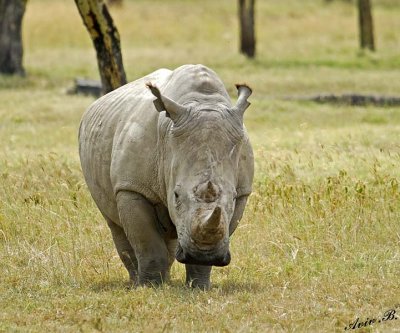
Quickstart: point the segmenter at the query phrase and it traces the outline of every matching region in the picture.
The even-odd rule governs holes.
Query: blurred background
[[[211,1],[164,1],[124,0],[118,5],[108,5],[115,24],[120,34],[122,52],[125,69],[129,82],[160,67],[174,68],[185,63],[203,63],[215,69],[228,82],[239,79],[253,83],[256,93],[265,96],[309,92],[333,92],[349,90],[396,93],[394,85],[383,79],[376,87],[371,81],[354,77],[353,72],[358,69],[390,71],[399,68],[399,3],[395,0],[375,0],[372,7],[376,52],[360,52],[357,1],[290,0],[276,1],[259,0],[254,4],[256,52],[254,60],[250,61],[239,53],[240,36],[238,10],[240,1],[229,0]],[[23,64],[31,81],[68,86],[69,82],[77,76],[96,78],[98,73],[94,48],[73,1],[63,1],[29,0],[23,20],[23,37],[24,55]],[[336,70],[342,75],[332,75]],[[243,1],[247,7],[251,1]]]

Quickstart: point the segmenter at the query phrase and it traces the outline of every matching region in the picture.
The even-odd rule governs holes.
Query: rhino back
[[[144,84],[150,80],[162,88],[170,75],[171,71],[162,69],[121,87],[102,97],[93,103],[83,115],[79,132],[79,148],[82,170],[87,184],[93,198],[103,215],[117,223],[119,219],[116,204],[115,195],[117,191],[125,189],[136,190],[147,197],[157,200],[157,171],[155,170],[157,166],[156,155],[158,131],[158,114],[152,103],[154,98],[146,88]]]

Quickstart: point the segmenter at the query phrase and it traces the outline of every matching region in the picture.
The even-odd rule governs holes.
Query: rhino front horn
[[[205,224],[205,228],[210,229],[216,229],[219,227],[221,219],[221,208],[217,206],[207,220]]]
[[[200,247],[206,247],[215,246],[224,236],[224,224],[221,220],[222,216],[222,211],[220,207],[216,207],[211,214],[207,217],[201,222],[195,223],[192,227],[192,231],[191,236],[195,243]]]
[[[166,115],[173,121],[176,122],[179,118],[179,117],[188,112],[187,108],[172,100],[167,97],[163,96],[157,86],[154,85],[150,82],[146,83],[147,88],[149,88],[151,92],[156,98],[153,103],[155,107],[158,112],[166,111]]]
[[[252,93],[252,89],[246,84],[237,84],[235,85],[238,91],[238,98],[237,103],[233,108],[232,110],[238,114],[243,117],[245,110],[249,107],[251,103],[247,101],[247,99]]]

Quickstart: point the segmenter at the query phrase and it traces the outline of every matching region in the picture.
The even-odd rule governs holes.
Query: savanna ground
[[[348,323],[357,319],[377,318],[400,303],[400,188],[400,109],[392,107],[354,107],[285,100],[286,96],[349,92],[400,95],[400,5],[395,1],[374,0],[378,52],[374,54],[357,52],[356,12],[353,5],[338,0],[328,5],[318,0],[257,1],[258,58],[250,62],[237,53],[236,1],[182,1],[126,1],[125,7],[112,9],[112,14],[121,34],[125,66],[130,81],[160,67],[174,68],[185,63],[203,63],[216,70],[235,99],[234,83],[244,81],[253,87],[252,106],[246,113],[245,120],[255,150],[256,174],[253,193],[241,224],[232,238],[232,262],[228,267],[214,269],[211,291],[203,292],[184,287],[184,266],[174,263],[171,283],[158,288],[126,289],[127,275],[114,249],[109,231],[90,197],[81,173],[77,151],[77,131],[81,115],[94,98],[66,95],[76,76],[98,77],[94,51],[72,0],[31,0],[28,4],[24,25],[25,61],[28,77],[23,79],[0,77],[0,331],[59,332],[198,331],[227,332],[289,331],[342,331]],[[400,320],[391,320],[358,331],[400,331]]]

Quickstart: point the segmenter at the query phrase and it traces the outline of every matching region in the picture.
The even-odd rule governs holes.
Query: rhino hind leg
[[[120,222],[127,238],[135,253],[137,259],[138,275],[138,284],[143,285],[147,284],[156,285],[163,283],[169,277],[170,261],[167,245],[158,227],[157,216],[153,205],[144,197],[138,193],[126,191],[120,191],[117,195],[117,204]]]
[[[198,265],[194,265],[186,264],[186,284],[194,288],[199,288],[205,290],[206,290],[210,289],[210,277],[212,266]]]
[[[128,271],[131,282],[135,285],[137,284],[138,264],[134,250],[129,242],[123,229],[108,218],[104,216],[107,222],[112,234],[113,240],[119,256],[124,265]]]

